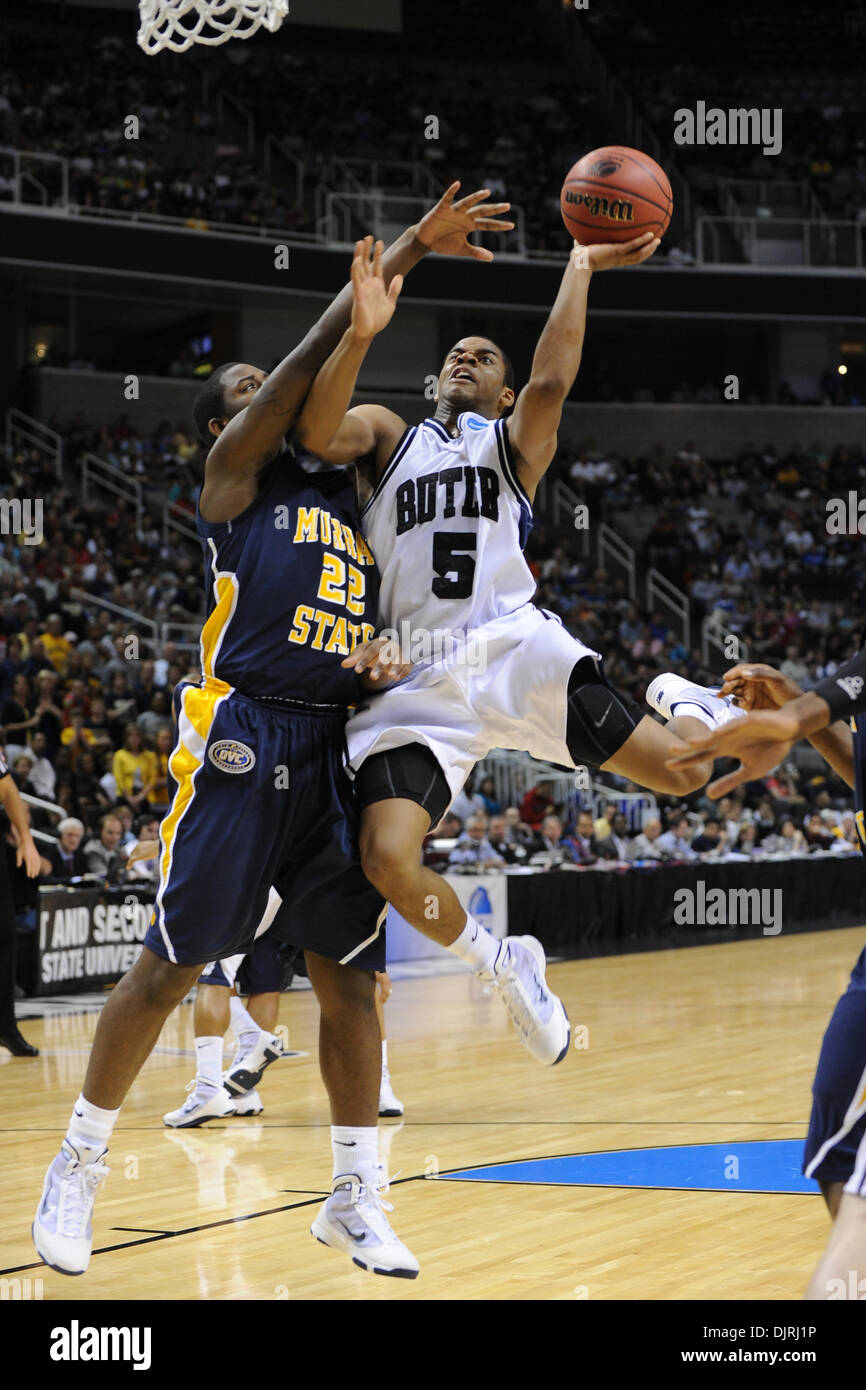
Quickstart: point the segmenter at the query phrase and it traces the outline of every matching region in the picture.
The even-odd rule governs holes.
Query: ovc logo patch
[[[222,771],[232,774],[241,774],[249,771],[254,767],[256,760],[253,750],[243,743],[232,740],[219,740],[208,749],[208,757],[212,764]]]

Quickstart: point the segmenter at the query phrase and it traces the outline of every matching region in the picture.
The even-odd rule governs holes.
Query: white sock
[[[112,1110],[102,1109],[88,1101],[80,1094],[74,1105],[66,1138],[80,1154],[84,1150],[95,1150],[102,1153],[107,1147],[121,1109]]]
[[[466,962],[477,972],[491,969],[500,947],[500,942],[485,928],[471,916],[467,914],[466,924],[461,934],[448,948]]]
[[[233,994],[230,999],[230,1013],[232,1029],[239,1042],[243,1033],[253,1033],[257,1035],[261,1030],[246,1008],[241,999]]]
[[[331,1125],[331,1136],[333,1155],[333,1179],[353,1173],[364,1179],[371,1169],[378,1167],[378,1126],[356,1127]]]
[[[383,1074],[388,1074],[388,1057],[387,1042],[384,1038],[382,1041],[382,1070]]]
[[[196,1073],[197,1085],[200,1089],[202,1080],[208,1082],[215,1088],[222,1088],[222,1080],[223,1040],[222,1036],[204,1036],[195,1038],[196,1063]]]

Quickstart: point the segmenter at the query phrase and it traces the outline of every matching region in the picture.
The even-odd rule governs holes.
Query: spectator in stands
[[[479,790],[479,794],[483,801],[485,810],[488,816],[500,815],[502,811],[501,804],[496,796],[494,778],[488,775],[483,778]]]
[[[38,716],[31,712],[31,699],[27,677],[22,674],[13,678],[11,694],[7,699],[0,714],[0,721],[4,727],[4,735],[7,749],[19,745],[29,745],[32,730],[38,722]]]
[[[602,814],[595,820],[593,830],[594,836],[599,840],[608,838],[611,833],[613,820],[616,813],[616,804],[613,802],[606,802]]]
[[[55,701],[55,692],[58,681],[57,673],[53,671],[42,671],[35,676],[36,694],[36,704],[35,717],[37,722],[31,737],[31,743],[35,741],[38,734],[43,734],[46,745],[46,750],[50,756],[55,757],[60,747],[64,720],[63,714]]]
[[[83,823],[76,818],[67,817],[58,824],[59,840],[54,846],[41,846],[41,852],[50,865],[50,878],[61,882],[82,876],[89,872],[87,859],[81,845],[85,829]]]
[[[173,748],[174,736],[171,725],[159,728],[154,741],[154,782],[148,797],[151,808],[161,814],[168,809],[170,798],[168,780],[168,763]]]
[[[56,780],[56,770],[47,755],[47,745],[45,733],[38,731],[33,734],[30,750],[32,757],[30,779],[37,790],[35,794],[46,800],[52,800],[54,795]]]
[[[471,816],[467,822],[465,831],[461,834],[455,847],[449,854],[449,865],[472,865],[480,870],[493,867],[504,867],[504,861],[494,850],[487,837],[487,816],[480,812]]]
[[[565,863],[579,863],[579,853],[573,841],[562,839],[562,824],[558,816],[549,813],[544,818],[530,857],[530,864],[543,863],[549,866]]]
[[[809,816],[805,828],[805,838],[810,850],[829,850],[835,838],[831,829],[825,824],[820,813],[816,812]]]
[[[156,688],[151,695],[149,705],[138,717],[136,722],[146,740],[155,740],[160,730],[168,730],[171,734],[172,726],[172,721],[169,709],[169,698],[165,690]]]
[[[757,838],[757,829],[753,821],[747,821],[740,826],[733,852],[739,854],[752,855],[759,849]]]
[[[110,798],[100,783],[95,754],[88,748],[81,753],[76,762],[73,781],[76,805],[80,816],[88,823],[93,824],[98,816],[113,806],[113,798]]]
[[[633,860],[642,860],[651,859],[660,860],[663,856],[663,850],[658,846],[658,841],[662,833],[662,824],[660,818],[652,817],[645,822],[643,831],[635,837],[633,848]]]
[[[129,806],[137,809],[156,787],[157,779],[156,759],[152,751],[145,748],[141,731],[136,724],[131,723],[126,726],[122,747],[115,752],[112,764],[112,770],[117,790],[117,798],[126,801]]]
[[[110,812],[104,815],[100,822],[99,837],[89,840],[83,848],[88,872],[95,874],[113,884],[118,882],[125,864],[125,856],[118,850],[123,830],[121,821],[116,813]]]
[[[762,844],[762,848],[769,853],[804,853],[808,848],[805,836],[789,816],[782,820],[778,831],[766,837]]]
[[[525,863],[527,858],[527,849],[523,844],[511,840],[508,835],[506,821],[503,815],[499,814],[490,817],[488,828],[488,840],[495,853],[508,865],[519,863]]]
[[[520,846],[526,849],[534,843],[535,835],[531,828],[521,819],[520,810],[516,807],[508,807],[504,814],[506,841],[516,848]]]
[[[63,633],[63,626],[61,616],[54,612],[46,619],[46,630],[40,634],[40,639],[46,655],[54,668],[61,675],[65,675],[69,654],[73,646]]]
[[[483,800],[479,794],[474,792],[474,781],[475,775],[473,771],[468,778],[462,790],[452,801],[451,809],[466,826],[470,817],[477,812],[485,813]]]
[[[615,858],[622,862],[630,862],[634,855],[633,842],[628,835],[628,827],[625,815],[621,812],[615,812],[612,817],[610,833],[607,837],[599,837],[598,853],[604,857]]]
[[[726,845],[726,838],[723,833],[721,824],[717,816],[711,814],[704,819],[703,826],[691,841],[691,847],[695,853],[702,855],[711,855],[716,856],[723,853]]]
[[[598,856],[595,839],[593,833],[593,818],[590,810],[582,810],[578,813],[576,829],[571,841],[574,853],[574,862],[584,865],[591,865],[597,862]]]
[[[657,845],[666,857],[685,860],[697,858],[696,854],[690,843],[690,830],[688,818],[682,814],[676,814],[672,820],[669,829],[658,837]]]
[[[520,809],[521,820],[536,832],[540,830],[545,815],[552,809],[554,804],[552,796],[553,784],[550,780],[543,779],[527,792],[522,801]]]
[[[140,819],[137,829],[137,833],[132,844],[128,847],[130,852],[139,842],[158,842],[160,819],[146,812]],[[155,881],[159,879],[158,852],[156,857],[146,860],[139,860],[127,868],[127,877],[131,879],[146,879]]]

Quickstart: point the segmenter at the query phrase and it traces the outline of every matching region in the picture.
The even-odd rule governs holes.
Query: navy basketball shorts
[[[853,970],[847,991],[838,1001],[823,1039],[813,1089],[813,1103],[803,1163],[803,1174],[826,1184],[843,1182],[846,1192],[866,1197],[866,952],[864,948]]]
[[[287,962],[285,953],[291,949],[277,940],[269,932],[256,939],[248,953],[225,958],[207,965],[197,983],[205,985],[212,984],[227,987],[237,986],[238,993],[242,995],[252,995],[282,991],[285,986],[287,976],[291,974],[291,965]]]
[[[217,680],[198,685],[180,684],[173,693],[178,735],[168,764],[173,787],[172,801],[160,828],[160,882],[145,945],[156,954],[178,964],[199,965],[250,950],[274,885],[291,917],[292,944],[365,969],[384,969],[383,900],[362,873],[357,850],[358,811],[344,767],[344,710],[333,705],[315,709],[252,700]]]

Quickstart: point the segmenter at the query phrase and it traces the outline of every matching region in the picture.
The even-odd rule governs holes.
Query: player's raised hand
[[[709,784],[707,794],[714,799],[725,796],[738,785],[763,777],[783,761],[792,743],[801,736],[799,718],[784,705],[779,709],[759,711],[710,731],[706,736],[687,740],[684,749],[665,761],[668,767],[680,768],[704,761],[708,755],[740,759],[740,767]]]
[[[351,270],[351,278],[353,290],[352,329],[357,338],[370,339],[385,328],[393,315],[403,282],[403,275],[395,275],[386,288],[382,270],[383,243],[380,239],[374,243],[371,235],[356,243]]]
[[[595,271],[638,265],[649,259],[656,252],[661,239],[648,232],[627,242],[582,246],[576,241],[571,254],[577,268]]]
[[[127,857],[126,862],[127,866],[131,866],[134,862],[145,861],[155,859],[159,856],[160,850],[160,844],[158,840],[148,840],[144,841],[139,841],[132,849]]]
[[[804,693],[797,683],[774,668],[766,664],[745,662],[737,665],[726,672],[719,693],[720,697],[733,696],[735,705],[748,711],[770,710],[779,708],[789,701],[797,698]]]
[[[495,257],[490,250],[470,243],[468,238],[474,231],[505,231],[513,229],[515,223],[501,220],[501,214],[509,210],[510,202],[491,203],[485,202],[491,190],[481,189],[454,201],[461,182],[454,181],[439,201],[419,222],[415,238],[430,250],[443,255],[466,256],[482,261],[492,261]]]
[[[365,689],[375,693],[402,679],[412,671],[414,663],[403,661],[398,641],[380,636],[360,645],[340,663],[343,667],[355,670],[362,679]]]

